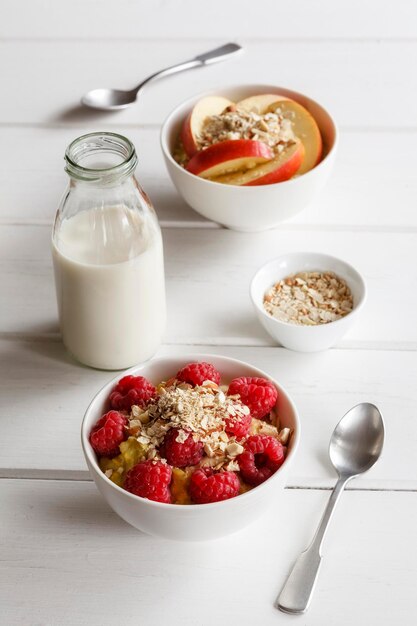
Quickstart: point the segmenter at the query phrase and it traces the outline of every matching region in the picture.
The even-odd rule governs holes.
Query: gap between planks
[[[159,37],[153,36],[147,37],[142,35],[139,37],[125,36],[111,37],[101,36],[95,37],[75,36],[63,37],[8,37],[4,35],[0,37],[0,44],[29,43],[71,43],[71,42],[96,44],[108,43],[113,44],[141,42],[167,44],[173,45],[187,43],[193,44],[207,41],[209,45],[224,44],[226,37],[189,37],[185,36],[177,37]],[[303,43],[315,45],[328,44],[344,44],[349,43],[361,45],[372,43],[378,44],[383,43],[395,45],[407,43],[417,44],[417,38],[408,36],[363,36],[357,37],[347,36],[325,37],[321,36],[313,37],[298,37],[294,36],[284,37],[254,37],[243,35],[231,38],[244,44],[280,44],[284,43],[297,45]]]
[[[413,234],[417,233],[417,225],[403,225],[399,226],[391,225],[366,225],[336,224],[332,225],[326,224],[317,224],[289,223],[283,222],[281,225],[271,230],[297,232],[305,231],[320,232],[343,232],[389,234]],[[208,220],[204,221],[194,220],[165,220],[161,219],[159,222],[161,228],[166,229],[178,229],[227,230],[227,228],[217,223]],[[35,220],[23,219],[18,221],[14,220],[4,220],[0,219],[0,227],[53,227],[53,220],[41,219]],[[232,231],[235,232],[246,232],[244,231]],[[252,233],[254,234],[263,234],[262,233]]]
[[[89,125],[90,122],[79,120],[74,120],[74,122],[19,122],[11,120],[7,122],[0,121],[0,128],[12,129],[13,128],[40,129],[48,129],[52,130],[59,129],[70,129],[76,127],[81,128]],[[417,133],[417,126],[380,126],[340,125],[338,126],[340,133],[345,133],[360,134],[385,133],[389,134],[396,133],[406,134]],[[106,120],[106,126],[122,129],[133,128],[137,130],[159,130],[163,123],[146,123],[124,122],[117,123]]]
[[[163,342],[162,346],[208,346],[217,347],[221,346],[230,347],[275,349],[284,347],[279,344],[272,344],[257,342],[258,341],[249,342],[247,337],[243,338],[230,337],[210,337],[205,340],[202,337],[192,338],[187,341],[182,337],[177,341],[167,341]],[[350,341],[333,348],[334,350],[355,351],[361,350],[374,351],[401,352],[413,352],[417,351],[417,342]],[[0,340],[8,341],[45,342],[61,342],[61,337],[59,333],[33,333],[0,331]]]
[[[0,481],[12,480],[17,481],[61,482],[66,482],[70,483],[79,482],[89,483],[93,484],[93,481],[87,472],[60,470],[55,471],[51,470],[28,470],[22,469],[16,470],[0,468]],[[417,492],[417,486],[404,485],[404,486],[381,487],[373,486],[363,487],[350,484],[345,487],[345,491],[360,492],[400,492],[413,493]],[[283,487],[288,490],[309,491],[333,491],[334,485],[329,486],[317,485],[290,485]],[[334,481],[336,484],[336,477]]]

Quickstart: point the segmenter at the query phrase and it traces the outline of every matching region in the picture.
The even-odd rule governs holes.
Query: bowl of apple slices
[[[168,172],[179,193],[190,206],[205,217],[232,229],[244,231],[260,231],[275,227],[283,221],[294,216],[310,204],[325,185],[334,161],[338,140],[338,131],[333,118],[320,104],[300,93],[269,85],[246,85],[197,95],[176,107],[164,122],[161,132],[161,146]]]

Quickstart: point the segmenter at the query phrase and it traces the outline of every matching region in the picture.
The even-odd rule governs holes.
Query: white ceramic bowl
[[[345,261],[329,255],[318,253],[301,252],[286,254],[272,260],[260,268],[252,280],[250,291],[251,298],[258,317],[265,329],[274,339],[285,347],[294,350],[304,352],[312,352],[327,349],[339,341],[355,322],[366,300],[366,288],[364,280],[357,270]],[[345,280],[350,288],[353,296],[353,310],[343,318],[330,323],[314,326],[306,326],[286,323],[274,318],[267,313],[263,306],[263,298],[267,290],[275,283],[289,275],[301,271],[332,271]]]
[[[123,374],[119,374],[99,391],[87,409],[82,425],[82,446],[90,473],[103,497],[117,514],[134,527],[149,534],[176,540],[200,540],[217,538],[239,530],[262,514],[267,508],[269,504],[281,496],[300,438],[300,423],[296,408],[285,390],[274,380],[264,372],[241,361],[216,355],[193,354],[175,358],[157,358],[137,367],[132,368],[126,373],[145,376],[155,384],[172,376],[189,361],[207,361],[213,363],[222,375],[222,382],[228,383],[237,376],[260,376],[270,379],[278,389],[277,409],[282,425],[294,429],[285,462],[277,472],[261,485],[244,494],[223,502],[199,505],[177,505],[160,503],[136,496],[119,487],[109,480],[99,468],[95,454],[89,442],[89,434],[93,425],[108,408],[108,397],[111,390]]]
[[[326,183],[334,161],[338,140],[338,133],[335,122],[327,111],[315,101],[300,93],[279,87],[268,85],[253,85],[248,85],[218,89],[209,92],[201,93],[185,101],[174,109],[163,124],[161,132],[161,146],[168,172],[179,193],[192,208],[207,218],[235,230],[246,231],[260,231],[275,227],[283,221],[294,216],[310,204]],[[325,157],[318,165],[306,174],[288,181],[269,185],[244,187],[234,186],[212,182],[191,174],[178,165],[172,156],[173,151],[183,121],[198,100],[207,95],[222,95],[234,101],[238,101],[246,97],[263,93],[274,93],[288,97],[300,103],[311,112],[318,124],[323,137]]]

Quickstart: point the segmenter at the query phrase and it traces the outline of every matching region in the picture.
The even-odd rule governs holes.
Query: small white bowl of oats
[[[338,258],[325,254],[310,252],[286,254],[272,260],[260,268],[252,280],[250,294],[258,318],[265,329],[278,343],[289,349],[302,352],[311,352],[325,350],[336,344],[354,324],[366,301],[366,284],[360,273],[348,263]]]
[[[161,147],[168,172],[178,192],[193,209],[205,217],[234,230],[253,232],[269,229],[294,216],[310,204],[325,185],[333,166],[338,142],[338,131],[332,116],[317,102],[303,94],[276,86],[254,84],[223,88],[196,95],[177,106],[166,119],[161,130]]]

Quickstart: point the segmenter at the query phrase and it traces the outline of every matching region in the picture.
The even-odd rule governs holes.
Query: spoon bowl
[[[378,459],[381,453],[384,441],[384,426],[381,414],[375,405],[368,403],[361,403],[349,410],[338,423],[332,435],[329,446],[329,454],[332,464],[340,475],[352,477],[369,470]]]
[[[322,546],[329,522],[332,516],[336,505],[348,481],[371,468],[379,457],[382,451],[384,440],[384,424],[382,416],[375,405],[368,403],[361,403],[349,410],[340,421],[335,428],[330,441],[329,452],[331,462],[339,474],[339,478],[333,490],[316,533],[309,547],[301,553],[294,565],[286,582],[277,600],[277,608],[284,612],[292,614],[300,614],[305,612],[310,604],[321,564],[322,558]]]
[[[137,93],[138,92],[113,89],[101,88],[89,91],[82,97],[82,104],[89,107],[104,110],[113,110],[122,109],[127,107],[136,101]]]

